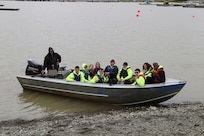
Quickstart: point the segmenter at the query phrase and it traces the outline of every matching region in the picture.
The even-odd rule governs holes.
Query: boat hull
[[[101,102],[106,103],[124,105],[147,104],[151,104],[160,103],[169,99],[177,94],[183,87],[186,83],[185,81],[181,81],[172,79],[167,79],[169,80],[165,83],[155,84],[149,84],[144,87],[135,86],[118,84],[110,86],[109,84],[93,84],[77,82],[65,82],[67,81],[61,79],[47,78],[27,76],[19,76],[17,77],[20,83],[25,90],[33,90],[43,92],[51,93],[76,98],[85,100]]]

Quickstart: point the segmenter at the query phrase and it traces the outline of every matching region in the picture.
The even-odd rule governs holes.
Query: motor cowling
[[[41,72],[43,68],[44,67],[40,64],[39,64],[32,60],[28,60],[27,63],[28,63],[26,69],[25,74],[28,75],[34,75],[41,74]]]

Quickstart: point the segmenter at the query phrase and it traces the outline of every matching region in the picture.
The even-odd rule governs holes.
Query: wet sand
[[[104,135],[108,136],[119,135],[124,136],[122,135],[135,136],[151,135],[155,136],[162,135],[189,136],[204,136],[204,103],[197,103],[193,104],[178,104],[168,105],[131,107],[124,107],[120,110],[116,110],[106,111],[94,113],[80,113],[68,115],[58,116],[50,115],[46,117],[40,119],[30,120],[23,120],[21,119],[4,121],[0,122],[0,135],[4,136],[28,136],[33,135],[52,136],[73,135],[77,136],[84,135],[94,136],[99,135]]]

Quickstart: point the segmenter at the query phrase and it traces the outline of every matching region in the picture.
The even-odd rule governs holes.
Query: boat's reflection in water
[[[30,111],[33,113],[34,110],[54,114],[58,114],[77,113],[83,112],[86,113],[103,111],[107,111],[120,108],[124,106],[113,105],[101,103],[93,102],[89,101],[85,101],[77,99],[70,98],[68,97],[51,94],[48,93],[38,92],[28,90],[24,90],[23,93],[19,94],[19,98],[21,102],[25,105],[23,110]]]

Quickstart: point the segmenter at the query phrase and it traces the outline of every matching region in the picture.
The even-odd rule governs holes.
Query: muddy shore
[[[21,119],[4,121],[0,122],[0,136],[29,136],[33,135],[50,136],[76,135],[74,136],[87,135],[91,136],[102,135],[111,136],[115,135],[138,136],[148,135],[159,136],[167,135],[186,136],[204,136],[204,103],[197,103],[195,104],[178,104],[168,105],[131,107],[123,107],[122,109],[116,110],[106,111],[94,113],[81,113],[65,115],[56,116],[52,115],[39,119],[31,120],[23,120]]]

